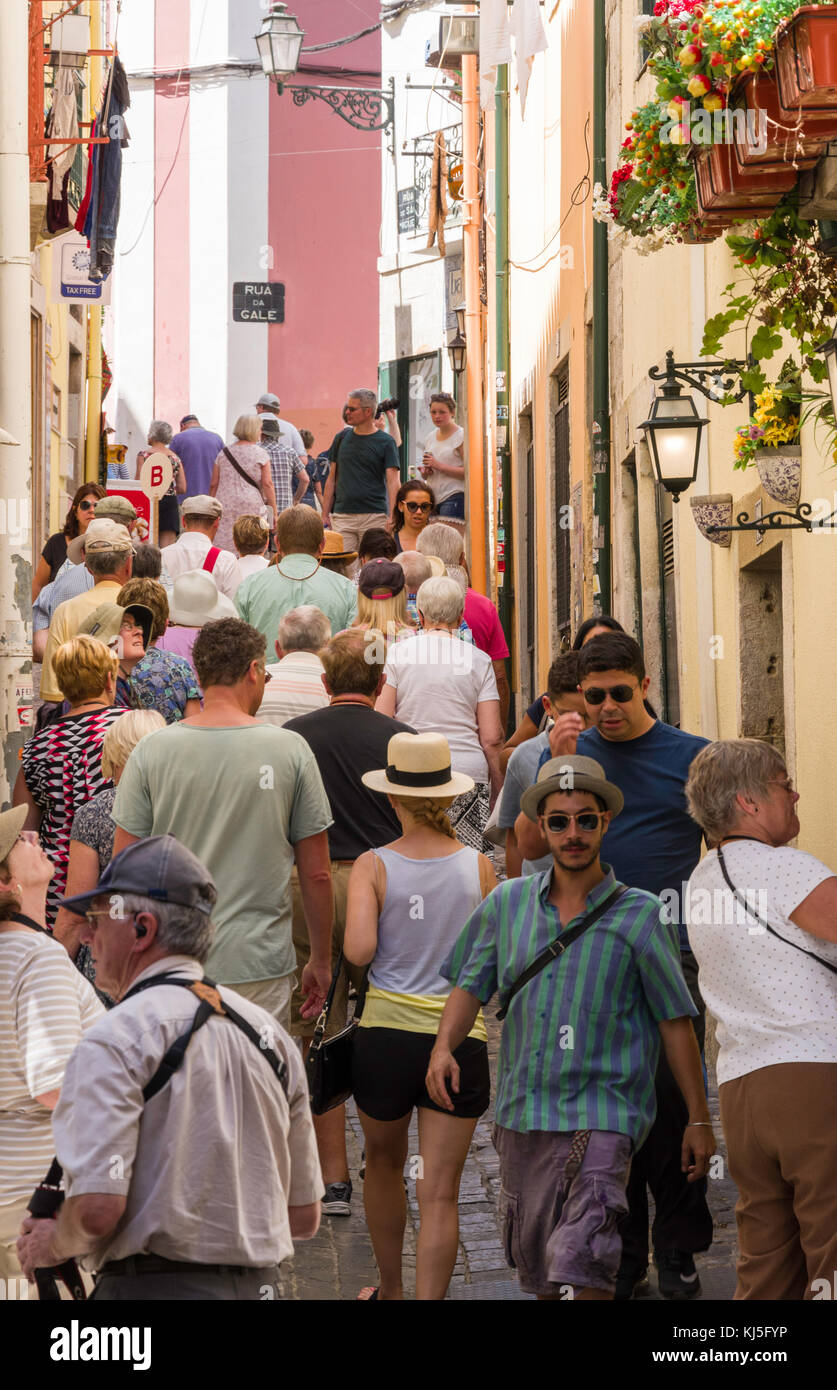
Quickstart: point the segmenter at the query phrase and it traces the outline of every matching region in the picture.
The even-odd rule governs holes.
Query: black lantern
[[[460,375],[465,369],[467,356],[467,347],[466,340],[458,330],[448,344],[448,350],[451,367],[456,376]]]
[[[667,353],[667,369],[660,393],[654,400],[648,420],[642,422],[650,448],[657,478],[677,503],[681,493],[688,489],[696,479],[702,432],[709,420],[699,417],[694,401],[690,395],[682,396],[682,387],[676,378],[673,352]]]
[[[825,357],[828,373],[829,386],[833,408],[837,419],[837,337],[833,337],[819,347],[818,352],[822,353]]]
[[[297,71],[304,34],[295,16],[288,13],[285,3],[274,3],[264,18],[260,32],[256,37],[256,42],[265,75],[281,84]]]

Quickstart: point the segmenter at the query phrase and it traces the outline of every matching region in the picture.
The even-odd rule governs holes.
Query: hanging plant
[[[746,274],[746,279],[726,285],[723,294],[727,307],[706,322],[701,354],[709,357],[736,355],[723,347],[728,334],[744,329],[747,350],[755,360],[754,366],[742,375],[742,384],[755,395],[767,387],[765,366],[784,345],[783,334],[788,334],[797,347],[801,368],[816,382],[823,382],[828,370],[817,348],[830,336],[837,311],[837,261],[821,252],[817,225],[798,216],[798,193],[795,188],[762,223],[746,234],[727,235],[726,240]]]
[[[755,462],[757,454],[765,449],[798,444],[800,427],[802,392],[799,368],[791,358],[783,364],[779,378],[775,385],[768,384],[755,398],[755,409],[749,422],[737,431],[734,443],[735,469],[745,469]]]

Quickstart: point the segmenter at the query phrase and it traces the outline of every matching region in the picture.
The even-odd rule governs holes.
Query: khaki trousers
[[[391,518],[385,513],[341,514],[333,512],[331,518],[333,529],[342,535],[346,551],[358,551],[360,540],[365,532],[370,529],[387,529]]]
[[[291,1015],[290,1010],[291,1000],[296,982],[296,975],[290,974],[283,977],[258,981],[230,984],[229,988],[233,989],[247,999],[263,1008],[275,1017],[282,1028],[289,1032]]]
[[[834,1164],[837,1129],[837,1064],[800,1062],[769,1066],[724,1083],[719,1089],[720,1109],[731,1174],[739,1190],[736,1216],[740,1249],[736,1300],[793,1300],[827,1296],[816,1280],[826,1280],[833,1299],[837,1261],[837,1187]]]

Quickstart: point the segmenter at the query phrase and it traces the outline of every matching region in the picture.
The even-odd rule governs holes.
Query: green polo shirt
[[[133,751],[120,781],[112,814],[117,825],[138,838],[170,834],[192,851],[211,873],[219,896],[211,917],[216,931],[205,969],[210,978],[228,985],[282,977],[296,970],[296,958],[292,938],[292,903],[290,883],[295,843],[329,828],[333,819],[317,765],[309,745],[300,735],[263,723],[229,727],[190,726],[179,723],[146,736]]]
[[[280,619],[289,611],[303,605],[313,605],[320,609],[329,620],[333,635],[353,625],[357,611],[357,588],[351,581],[318,565],[315,558],[306,554],[293,554],[281,558],[278,564],[256,573],[244,580],[236,593],[235,602],[241,618],[263,633],[267,643],[268,660],[272,659]]]

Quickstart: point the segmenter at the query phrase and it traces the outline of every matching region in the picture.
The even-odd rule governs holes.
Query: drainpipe
[[[611,447],[609,402],[608,241],[606,224],[594,222],[593,261],[594,296],[593,303],[593,438],[592,442],[594,541],[594,611],[603,613],[611,611]],[[606,187],[606,100],[607,66],[606,0],[594,0],[594,72],[593,115],[594,132],[593,180]]]
[[[8,806],[19,767],[18,755],[25,739],[17,709],[32,702],[31,651],[32,508],[31,495],[31,340],[28,111],[29,52],[27,6],[0,2],[0,53],[3,57],[3,79],[0,83],[0,330],[0,469],[3,481],[0,502],[0,729],[3,751],[0,761],[0,805]]]
[[[462,64],[463,182],[464,219],[463,232],[463,257],[466,311],[465,315],[467,354],[466,374],[468,451],[467,456],[468,527],[471,584],[482,595],[487,592],[486,555],[486,520],[485,497],[482,373],[482,322],[479,277],[479,182],[477,161],[479,134],[479,109],[476,55],[463,55]]]
[[[514,601],[513,519],[509,405],[510,397],[509,286],[509,235],[508,64],[498,66],[495,102],[495,291],[496,313],[496,368],[497,372],[496,409],[497,451],[500,465],[501,493],[498,520],[498,542],[504,545],[504,573],[498,591],[498,609],[507,644],[512,651],[512,617]],[[510,657],[506,663],[510,687],[512,683],[512,665]]]
[[[87,395],[85,461],[85,482],[100,482],[100,474],[102,387],[102,308],[98,305],[88,305],[87,361]],[[101,93],[104,76],[104,63],[100,56],[90,57],[90,120],[95,114],[94,107]],[[91,47],[95,49],[104,48],[100,4],[93,3],[88,6],[91,28]],[[92,157],[92,146],[87,151]]]

